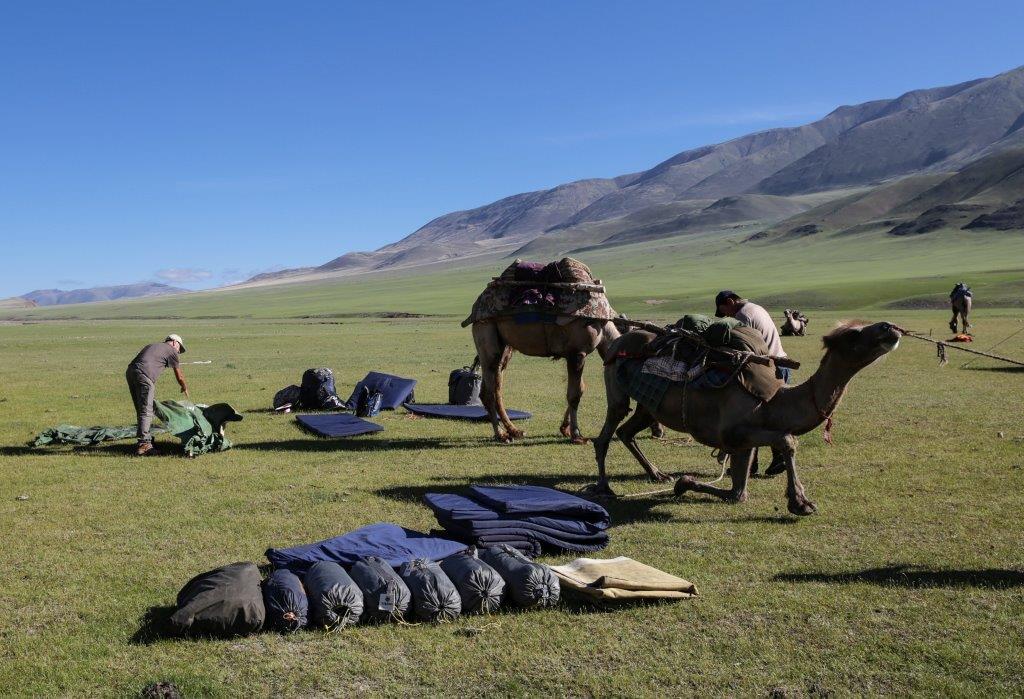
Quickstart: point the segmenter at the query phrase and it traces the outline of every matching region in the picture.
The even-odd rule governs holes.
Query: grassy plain
[[[367,628],[214,641],[163,640],[147,635],[146,611],[170,604],[182,583],[196,573],[235,560],[261,561],[266,547],[313,541],[379,520],[425,530],[433,523],[419,496],[480,481],[530,483],[577,489],[595,478],[592,450],[554,438],[564,405],[564,368],[548,361],[515,357],[508,372],[508,404],[535,412],[522,444],[492,445],[486,426],[385,414],[381,435],[338,442],[317,440],[298,430],[291,417],[267,413],[272,394],[312,366],[332,366],[342,393],[371,368],[418,378],[420,402],[445,401],[447,371],[473,359],[469,333],[458,325],[481,283],[500,263],[430,277],[349,281],[33,312],[31,317],[78,316],[76,320],[0,324],[0,695],[130,695],[152,680],[173,680],[190,696],[289,695],[678,695],[1019,694],[1024,662],[1024,558],[1020,541],[1024,453],[1024,374],[983,359],[961,370],[962,355],[940,369],[931,346],[910,340],[856,379],[838,414],[835,447],[826,447],[817,432],[803,438],[799,454],[805,483],[821,514],[798,521],[786,515],[781,480],[755,480],[748,504],[730,505],[699,498],[644,497],[613,504],[612,544],[602,556],[628,555],[691,579],[702,596],[679,604],[598,610],[569,607],[430,626]],[[769,299],[776,315],[784,305],[845,309],[813,312],[810,336],[785,343],[809,374],[820,354],[819,336],[839,317],[883,318],[944,337],[945,311],[913,309],[940,303],[954,276],[967,278],[979,293],[976,346],[985,347],[1021,328],[1022,274],[1007,271],[1024,250],[1021,240],[971,235],[970,243],[843,239],[836,248],[806,240],[741,255],[712,237],[670,241],[656,255],[629,248],[584,257],[609,284],[613,306],[638,318],[671,319],[683,310],[706,309],[710,291],[723,285]],[[184,367],[197,401],[229,401],[247,417],[231,430],[234,450],[191,460],[170,456],[141,460],[128,456],[130,445],[36,451],[22,445],[52,423],[127,424],[133,418],[122,370],[137,348],[172,329],[190,340],[188,359],[213,363]],[[654,462],[671,471],[717,475],[708,451],[675,436],[642,442]],[[605,409],[599,362],[590,361],[581,418],[585,433],[596,434]],[[613,444],[609,464],[619,492],[640,493],[651,488],[621,445]],[[407,319],[349,318],[344,314],[403,310],[436,315]],[[1024,358],[1024,331],[997,351]],[[164,398],[175,394],[169,375],[157,389]]]

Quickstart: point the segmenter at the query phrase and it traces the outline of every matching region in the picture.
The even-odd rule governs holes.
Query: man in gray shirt
[[[138,445],[135,453],[140,456],[152,455],[157,453],[152,443],[151,427],[152,423],[156,381],[165,368],[172,368],[182,393],[187,393],[187,386],[180,366],[179,355],[186,351],[183,340],[179,335],[171,334],[162,342],[149,344],[140,351],[126,369],[126,378],[136,412]]]

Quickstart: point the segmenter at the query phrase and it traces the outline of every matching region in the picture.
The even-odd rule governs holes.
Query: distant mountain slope
[[[95,302],[183,293],[187,290],[159,283],[138,283],[128,285],[97,287],[66,291],[58,289],[50,289],[33,291],[20,297],[41,306],[58,305]]]
[[[558,249],[568,242],[671,236],[703,224],[693,218],[697,208],[682,206],[686,201],[714,201],[748,194],[778,197],[870,186],[910,175],[954,172],[977,159],[1024,146],[1024,66],[993,77],[942,87],[910,91],[899,97],[840,107],[821,119],[803,126],[771,129],[716,144],[684,151],[643,172],[606,179],[590,179],[508,197],[480,207],[439,216],[402,240],[371,252],[351,252],[305,272],[347,273],[412,266],[481,255]],[[908,180],[862,200],[838,218],[852,221],[883,209],[919,184],[936,181]],[[295,276],[296,270],[286,270],[261,279]],[[674,215],[664,207],[681,206]],[[714,210],[703,217],[710,225]]]
[[[19,297],[9,297],[11,298],[0,299],[0,309],[18,309],[33,308],[39,305],[32,300]]]

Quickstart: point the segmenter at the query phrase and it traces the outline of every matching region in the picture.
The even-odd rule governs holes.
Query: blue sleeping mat
[[[410,399],[417,381],[415,380],[377,372],[369,372],[366,377],[357,384],[348,402],[349,406],[355,406],[359,395],[364,385],[372,392],[380,392],[383,396],[382,409],[395,409]]]
[[[488,420],[486,408],[479,405],[422,404],[412,403],[405,403],[403,407],[415,414],[430,417],[483,421]],[[532,414],[527,412],[514,410],[507,410],[508,417],[513,420],[520,420],[532,418]]]
[[[302,426],[323,437],[347,437],[383,431],[384,427],[349,414],[336,413],[332,414],[314,414],[297,416],[296,419]]]
[[[275,568],[287,568],[295,572],[301,572],[317,561],[333,561],[347,567],[366,557],[376,556],[385,560],[394,567],[417,558],[435,561],[466,549],[465,544],[403,528],[391,523],[378,523],[363,527],[348,533],[316,543],[281,549],[268,548],[265,555]]]
[[[608,526],[611,521],[607,510],[600,505],[568,493],[546,487],[526,485],[498,486],[472,485],[469,489],[469,497],[498,512],[507,515],[519,517],[540,514],[546,514],[559,518],[576,519]]]

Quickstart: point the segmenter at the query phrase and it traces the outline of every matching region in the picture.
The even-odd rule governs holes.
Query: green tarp
[[[179,401],[156,401],[154,405],[154,412],[163,425],[163,429],[158,428],[153,432],[170,432],[181,440],[183,454],[192,457],[213,451],[223,451],[232,447],[231,442],[220,432],[224,422],[242,420],[240,416],[227,404],[218,404],[211,406],[201,406]],[[54,444],[68,444],[90,446],[106,441],[114,441],[132,439],[136,436],[136,426],[103,426],[83,427],[64,424],[43,431],[31,444],[36,447]]]

